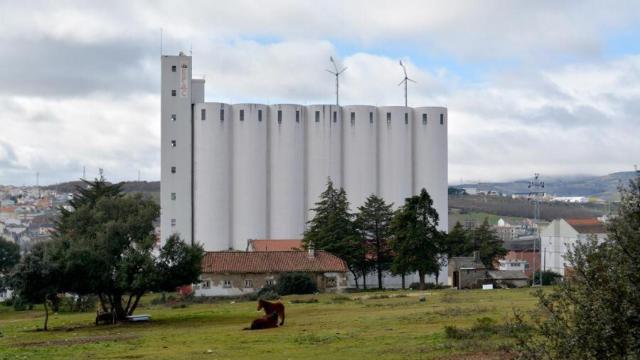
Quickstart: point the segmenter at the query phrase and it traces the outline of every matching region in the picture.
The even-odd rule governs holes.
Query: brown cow
[[[274,312],[261,318],[255,319],[252,323],[250,328],[245,328],[242,330],[256,330],[274,328],[278,327],[277,323],[278,321],[278,313]]]

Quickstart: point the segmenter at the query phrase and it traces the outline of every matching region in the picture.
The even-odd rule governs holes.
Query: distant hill
[[[621,184],[626,185],[629,180],[638,175],[633,171],[627,172],[618,172],[602,176],[577,176],[553,177],[543,178],[545,185],[544,191],[550,195],[559,196],[573,196],[598,197],[607,200],[614,200],[618,199],[618,188]],[[476,188],[484,191],[493,190],[508,194],[521,193],[525,193],[529,191],[528,185],[530,181],[527,179],[508,182],[485,183],[457,185],[456,188]]]

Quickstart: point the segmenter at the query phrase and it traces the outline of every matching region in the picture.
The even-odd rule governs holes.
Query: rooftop
[[[301,240],[297,239],[280,239],[282,240],[275,239],[267,240],[257,239],[249,240],[249,251],[280,251],[303,250],[304,248]]]
[[[594,218],[590,218],[586,219],[565,219],[565,221],[575,229],[578,233],[585,234],[601,234],[606,233],[606,229],[604,224],[598,220]]]
[[[305,251],[257,251],[253,252],[231,251],[222,251],[218,252],[206,252],[202,264],[202,269],[204,273],[270,273],[293,272],[344,272],[348,271],[346,263],[341,259],[334,255],[324,251],[315,251],[315,255],[311,256]]]

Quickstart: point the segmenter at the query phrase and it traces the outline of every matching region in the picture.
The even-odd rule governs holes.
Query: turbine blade
[[[338,75],[339,75],[346,71],[348,67],[343,68],[339,73],[338,71]]]
[[[334,75],[336,75],[336,73],[330,70],[326,69],[324,70]]]
[[[407,78],[407,80],[413,82],[414,83],[418,83],[416,81],[411,79]]]
[[[406,82],[406,79],[404,79],[397,85],[399,86]]]

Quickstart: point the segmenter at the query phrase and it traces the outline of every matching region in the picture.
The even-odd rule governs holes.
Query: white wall
[[[406,198],[413,195],[412,125],[413,111],[409,108],[398,106],[378,107],[379,135],[379,164],[379,195],[388,203],[394,203],[394,208],[402,206]],[[405,113],[408,119],[405,123]]]

